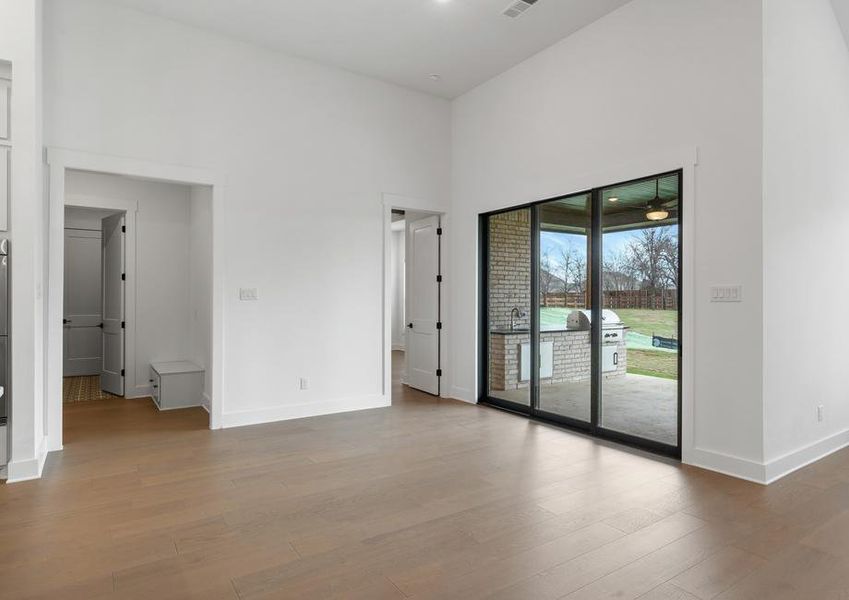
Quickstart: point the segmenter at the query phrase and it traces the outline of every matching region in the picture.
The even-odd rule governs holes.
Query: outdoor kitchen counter
[[[542,380],[546,384],[587,381],[591,374],[591,360],[590,329],[569,329],[564,327],[560,328],[542,330],[540,334],[541,354],[546,355],[543,360],[550,368],[542,367]],[[498,328],[490,331],[489,353],[490,369],[490,390],[514,390],[528,387],[528,365],[522,365],[522,355],[523,345],[527,358],[529,352],[530,336],[530,329],[520,329]],[[623,335],[618,344],[613,345],[618,354],[618,364],[605,373],[605,377],[625,376],[626,372],[626,349]]]

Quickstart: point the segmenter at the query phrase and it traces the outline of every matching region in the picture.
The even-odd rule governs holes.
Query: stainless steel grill
[[[607,344],[617,344],[624,339],[624,333],[625,325],[614,311],[605,308],[602,312],[602,343]],[[592,311],[588,310],[573,310],[567,317],[567,329],[572,330],[591,330]]]

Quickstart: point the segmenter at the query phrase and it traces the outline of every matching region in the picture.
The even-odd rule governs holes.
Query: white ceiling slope
[[[540,0],[520,18],[512,19],[502,15],[512,0],[316,0],[110,0],[113,2],[270,48],[448,98],[460,95],[625,4],[631,0]],[[434,73],[441,76],[438,82],[429,77]]]
[[[849,45],[849,0],[832,0],[832,2],[837,19],[843,31],[847,45]]]

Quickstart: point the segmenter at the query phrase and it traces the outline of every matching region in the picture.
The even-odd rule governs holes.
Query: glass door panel
[[[538,411],[586,423],[591,422],[591,344],[589,287],[590,275],[590,248],[592,224],[591,194],[583,194],[539,204],[539,248],[538,281],[539,296],[537,305],[539,329],[539,390]]]
[[[496,400],[525,407],[530,407],[531,373],[531,347],[530,324],[531,296],[531,209],[524,208],[489,216],[487,225],[488,245],[487,301],[489,330],[488,334],[488,397]]]
[[[599,427],[671,446],[678,446],[679,351],[680,333],[679,320],[680,242],[680,175],[676,173],[601,190],[602,280],[603,313],[600,355],[600,398]]]

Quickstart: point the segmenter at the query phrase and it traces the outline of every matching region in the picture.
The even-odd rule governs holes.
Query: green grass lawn
[[[671,310],[622,309],[615,310],[626,326],[633,331],[650,336],[654,334],[664,337],[678,337],[677,311]]]
[[[646,336],[658,335],[664,337],[678,337],[677,310],[615,309],[629,331]],[[674,351],[654,350],[642,347],[634,348],[629,344],[627,361],[629,373],[676,379],[678,375],[678,353]],[[542,329],[565,325],[566,317],[573,309],[548,307],[541,309],[540,322]]]

